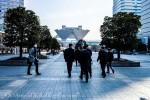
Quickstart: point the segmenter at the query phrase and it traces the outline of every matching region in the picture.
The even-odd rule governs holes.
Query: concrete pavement
[[[13,66],[0,66],[0,100],[139,100],[143,98],[144,99],[150,100],[150,60],[149,62],[150,57],[149,55],[145,56],[133,55],[122,55],[123,58],[129,58],[129,59],[138,61],[142,60],[141,65],[141,67],[132,67],[128,68],[126,67],[122,68],[118,67],[115,67],[115,74],[109,73],[111,74],[107,74],[106,78],[101,78],[100,66],[98,62],[96,62],[97,57],[97,53],[93,53],[93,62],[92,66],[93,72],[93,76],[90,78],[88,83],[85,82],[85,78],[82,80],[79,79],[80,70],[79,66],[75,66],[75,62],[73,65],[72,73],[72,77],[68,78],[66,66],[66,63],[64,62],[63,55],[62,53],[59,54],[54,56],[50,56],[50,59],[44,60],[40,60],[41,64],[39,68],[39,69],[42,74],[43,75],[38,76],[36,75],[34,70],[35,68],[36,67],[32,66],[32,74],[34,75],[28,76],[26,74],[27,66]]]

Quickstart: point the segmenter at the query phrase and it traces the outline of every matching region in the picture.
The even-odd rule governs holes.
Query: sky
[[[31,10],[32,10],[39,16],[41,25],[47,25],[49,28],[52,36],[53,36],[57,35],[55,31],[55,29],[61,29],[62,27],[62,25],[66,25],[66,27],[77,27],[82,24],[82,28],[90,30],[90,32],[83,38],[86,40],[100,40],[100,27],[103,23],[104,17],[107,16],[112,16],[112,12],[113,0],[24,0],[25,5],[26,9]]]

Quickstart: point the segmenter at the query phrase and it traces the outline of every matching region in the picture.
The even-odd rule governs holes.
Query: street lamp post
[[[148,51],[148,42],[146,45],[147,53]]]

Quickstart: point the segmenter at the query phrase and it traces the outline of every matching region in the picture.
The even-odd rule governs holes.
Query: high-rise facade
[[[141,1],[143,0],[113,0],[113,14],[116,14],[118,12],[128,12],[131,13],[129,12],[139,15],[141,15]]]
[[[113,0],[113,14],[115,14],[119,12],[124,12],[133,13],[137,15],[141,16],[141,8],[142,0]],[[138,39],[142,38],[142,35],[140,31],[137,33],[137,38],[140,38]],[[141,30],[140,28],[139,30]]]
[[[150,39],[150,0],[142,0],[142,4],[141,15],[141,24],[142,22],[141,32],[143,37],[146,37]]]
[[[0,31],[2,29],[3,21],[4,20],[3,17],[5,13],[7,10],[7,9],[12,8],[14,8],[20,6],[24,6],[24,0],[0,0]]]

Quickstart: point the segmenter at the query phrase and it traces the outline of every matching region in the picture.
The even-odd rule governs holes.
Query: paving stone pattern
[[[92,76],[87,84],[84,77],[82,81],[79,78],[80,70],[80,66],[75,66],[75,62],[73,65],[72,73],[72,77],[68,78],[66,66],[66,63],[64,62],[63,55],[62,53],[59,54],[54,56],[50,56],[50,59],[44,60],[40,60],[41,64],[42,63],[39,67],[39,69],[42,74],[43,75],[37,76],[35,73],[35,66],[32,66],[32,71],[31,71],[33,75],[29,76],[26,75],[27,65],[26,67],[20,66],[16,67],[8,66],[1,66],[0,69],[0,100],[150,100],[150,60],[149,62],[150,56],[148,55],[124,55],[121,57],[132,59],[130,60],[142,61],[141,66],[142,67],[122,67],[124,68],[119,67],[115,67],[115,74],[109,73],[111,74],[107,74],[106,78],[101,78],[101,73],[100,66],[98,62],[96,62],[97,57],[97,53],[93,53]]]

